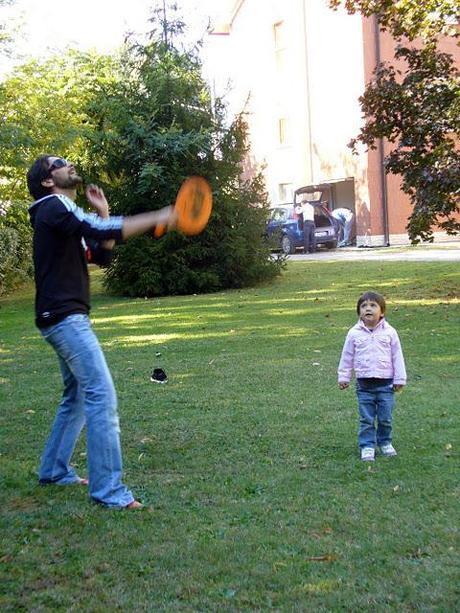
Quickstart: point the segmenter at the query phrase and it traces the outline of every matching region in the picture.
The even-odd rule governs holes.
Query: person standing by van
[[[340,224],[339,247],[343,247],[351,245],[351,236],[354,216],[352,211],[347,208],[337,208],[332,211],[332,215],[336,221]]]
[[[303,221],[304,243],[304,253],[312,253],[316,252],[316,238],[315,233],[316,227],[314,218],[315,212],[314,207],[306,197],[304,196],[301,202]]]

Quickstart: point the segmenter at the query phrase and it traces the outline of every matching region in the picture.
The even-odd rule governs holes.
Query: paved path
[[[460,242],[453,242],[426,246],[416,246],[412,247],[408,246],[369,248],[362,248],[352,247],[340,248],[330,251],[321,249],[318,253],[304,255],[301,251],[287,258],[293,261],[305,261],[309,260],[326,261],[342,260],[343,261],[373,261],[460,261]]]

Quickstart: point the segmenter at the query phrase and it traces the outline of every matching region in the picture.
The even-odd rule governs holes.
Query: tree
[[[401,175],[403,191],[408,194],[413,207],[407,226],[409,237],[414,244],[422,240],[433,240],[433,228],[437,227],[453,235],[460,232],[458,217],[460,198],[460,151],[458,145],[460,134],[460,74],[451,55],[439,52],[438,41],[441,34],[458,37],[458,32],[451,24],[460,17],[459,3],[446,0],[426,0],[422,3],[409,0],[398,2],[367,0],[330,0],[330,5],[335,8],[342,4],[351,13],[359,11],[366,16],[376,15],[382,30],[388,29],[396,40],[396,59],[404,61],[405,70],[399,70],[389,63],[376,66],[374,79],[367,85],[360,102],[366,121],[358,137],[349,144],[355,151],[359,142],[375,149],[377,140],[385,138],[394,145],[385,160],[385,171]],[[416,37],[420,38],[416,45],[408,46]]]
[[[86,111],[95,90],[99,92],[110,90],[117,81],[118,64],[115,59],[91,53],[70,52],[41,62],[33,59],[14,69],[7,79],[0,83],[0,140],[2,144],[0,151],[0,169],[3,180],[0,184],[0,202],[29,199],[25,178],[26,169],[38,155],[49,152],[71,157],[73,161],[85,170],[88,164],[86,139],[91,132],[98,130],[98,126],[91,122],[91,117]]]
[[[267,198],[261,174],[250,181],[240,179],[242,163],[247,148],[245,123],[239,118],[229,127],[225,127],[225,108],[220,100],[212,108],[209,91],[201,75],[201,66],[196,52],[179,48],[175,41],[182,33],[184,25],[180,20],[167,20],[164,8],[154,13],[151,41],[146,45],[131,45],[123,59],[124,72],[118,91],[109,97],[105,94],[92,102],[89,112],[100,130],[94,136],[91,158],[98,161],[99,168],[92,168],[93,177],[100,170],[99,178],[109,195],[112,211],[123,214],[133,214],[173,203],[180,184],[188,175],[199,174],[209,179],[213,190],[214,207],[210,222],[202,234],[191,239],[173,231],[158,241],[147,235],[138,237],[116,247],[115,257],[106,274],[106,284],[112,291],[126,295],[147,296],[194,293],[249,285],[270,278],[279,273],[282,263],[270,258],[269,247],[263,238],[267,209]]]
[[[381,30],[389,30],[395,38],[399,39],[405,37],[411,41],[420,36],[425,40],[431,40],[441,34],[456,34],[452,24],[458,23],[460,8],[457,0],[400,0],[396,2],[392,0],[329,0],[329,5],[336,10],[340,6],[344,6],[351,15],[360,12],[364,17],[377,16]]]
[[[43,62],[31,61],[16,68],[0,85],[0,175],[0,292],[11,289],[31,273],[31,229],[27,211],[30,200],[26,184],[26,170],[38,155],[49,152],[71,157],[83,170],[83,174],[87,175],[88,159],[86,143],[90,132],[98,129],[84,111],[94,90],[102,91],[111,89],[115,80],[117,63],[113,59],[93,54],[70,53]]]

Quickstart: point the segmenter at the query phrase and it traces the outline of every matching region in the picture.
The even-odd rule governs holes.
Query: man
[[[310,203],[306,197],[303,197],[301,201],[301,207],[303,218],[304,246],[304,253],[314,253],[316,250],[316,243],[314,213],[315,213],[314,206]]]
[[[175,215],[172,207],[129,217],[110,217],[107,201],[102,190],[96,186],[88,186],[86,196],[95,213],[86,213],[74,203],[77,187],[83,182],[71,163],[52,155],[41,155],[27,172],[28,189],[36,201],[28,208],[34,232],[33,245],[36,291],[36,323],[42,335],[57,354],[64,384],[64,392],[41,460],[39,478],[40,484],[88,484],[91,499],[108,507],[135,509],[143,507],[122,482],[122,464],[116,394],[110,373],[100,346],[89,321],[89,279],[85,252],[90,252],[92,262],[103,265],[108,264],[115,241],[143,233],[158,224],[174,225]],[[88,480],[79,477],[70,462],[77,439],[85,424],[87,431]]]
[[[346,208],[337,208],[332,211],[332,215],[339,224],[340,225],[339,242],[338,246],[343,247],[351,245],[351,235],[354,215],[353,215],[352,211]]]

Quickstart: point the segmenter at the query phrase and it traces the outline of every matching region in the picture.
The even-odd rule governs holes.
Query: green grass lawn
[[[38,487],[38,461],[59,399],[61,386],[56,357],[34,329],[32,289],[26,289],[0,301],[0,387],[1,481],[0,610],[5,611],[266,611],[458,611],[458,450],[460,279],[458,263],[290,262],[284,275],[270,286],[206,295],[143,300],[108,297],[100,290],[98,273],[93,275],[93,321],[113,374],[119,398],[126,482],[148,509],[138,512],[108,510],[89,503],[84,487]],[[365,289],[375,289],[387,295],[389,321],[400,333],[410,382],[398,397],[393,426],[397,458],[378,458],[373,466],[360,462],[357,447],[358,417],[354,390],[339,391],[336,381],[336,370],[346,331],[356,322],[356,298]],[[170,376],[167,386],[153,385],[149,379],[153,366],[162,366]],[[81,475],[86,475],[84,439],[74,454]]]

